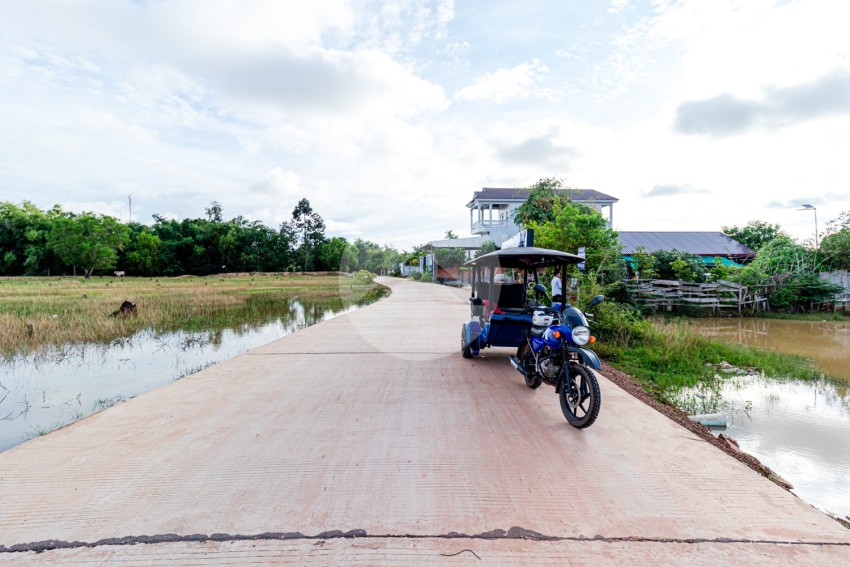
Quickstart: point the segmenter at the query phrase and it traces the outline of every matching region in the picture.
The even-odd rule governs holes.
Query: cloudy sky
[[[469,234],[468,200],[481,187],[524,187],[543,177],[559,177],[570,187],[596,189],[621,199],[614,209],[615,227],[624,230],[712,230],[757,219],[779,224],[799,240],[814,236],[814,214],[796,210],[802,202],[816,205],[820,229],[850,207],[850,45],[850,2],[826,1],[445,0],[243,0],[0,0],[0,200],[107,213],[126,221],[132,196],[132,220],[150,223],[153,215],[199,218],[212,200],[220,202],[226,219],[240,215],[274,226],[289,218],[297,201],[305,196],[328,223],[328,234],[368,239],[402,248],[440,237],[448,230]]]

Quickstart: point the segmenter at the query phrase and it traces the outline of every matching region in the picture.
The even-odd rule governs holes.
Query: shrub
[[[705,276],[706,268],[704,263],[698,256],[677,250],[662,250],[654,253],[655,261],[653,269],[657,278],[671,280],[678,280],[701,283],[705,281]]]
[[[411,277],[415,280],[418,281],[422,279],[422,273],[420,272],[414,272]]]
[[[431,274],[427,272],[426,272],[422,274],[421,281],[426,283],[430,283],[433,282],[433,278]]]
[[[652,339],[652,324],[642,316],[639,311],[630,306],[612,301],[605,301],[594,309],[595,316],[590,324],[593,331],[606,346],[611,345],[622,347],[629,347]]]
[[[353,275],[356,285],[365,285],[373,283],[375,275],[367,270],[360,270]]]

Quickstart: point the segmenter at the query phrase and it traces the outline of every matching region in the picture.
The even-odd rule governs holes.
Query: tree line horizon
[[[417,264],[422,245],[407,252],[359,238],[351,242],[342,237],[326,237],[324,220],[303,197],[292,210],[291,219],[274,228],[239,216],[225,222],[221,206],[215,200],[205,210],[205,218],[169,219],[154,213],[152,226],[131,222],[124,224],[109,215],[63,211],[59,204],[44,212],[28,200],[19,205],[0,201],[0,276],[56,275],[104,273],[114,269],[132,276],[154,276],[207,275],[225,272],[369,271],[374,273],[397,274],[399,263]],[[749,285],[771,282],[793,290],[791,304],[828,293],[819,272],[850,268],[850,212],[846,211],[829,224],[818,247],[808,247],[795,241],[777,225],[754,220],[743,226],[722,227],[721,231],[758,252],[754,261],[738,274],[720,267],[712,278],[732,278]],[[575,253],[580,246],[586,248],[588,267],[609,284],[627,278],[616,231],[609,229],[598,211],[555,194],[564,184],[556,178],[543,178],[530,187],[529,197],[514,213],[515,222],[536,231],[537,245]],[[702,260],[690,254],[675,250],[635,254],[634,270],[640,278],[655,277],[699,282],[706,275]],[[437,265],[447,268],[457,267],[467,259],[463,248],[438,248],[433,251]],[[484,244],[478,255],[496,248],[492,241]],[[446,231],[446,238],[458,237],[451,231]]]
[[[394,272],[405,254],[391,247],[359,238],[350,242],[342,237],[326,237],[323,218],[312,209],[308,199],[302,197],[293,210],[291,219],[274,228],[239,215],[229,220],[224,219],[221,205],[215,201],[205,208],[205,217],[176,220],[154,213],[152,225],[132,222],[123,223],[111,216],[89,212],[77,213],[63,210],[60,204],[44,211],[30,201],[23,201],[20,205],[0,200],[0,276],[92,275],[114,270],[141,277],[193,275],[201,276],[225,272],[355,271],[363,269],[376,273]]]

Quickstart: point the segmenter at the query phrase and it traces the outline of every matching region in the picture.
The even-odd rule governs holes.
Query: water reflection
[[[741,449],[753,455],[790,482],[801,498],[823,510],[842,517],[850,516],[850,322],[749,319],[691,319],[685,325],[699,334],[734,343],[809,357],[828,373],[840,380],[799,381],[752,376],[717,378],[695,388],[682,390],[677,396],[677,404],[690,413],[725,413],[727,420],[726,434],[738,441]]]
[[[805,356],[812,359],[831,376],[850,380],[850,321],[808,321],[750,318],[701,318],[689,320],[687,324],[689,328],[702,335],[760,348]]]
[[[43,434],[117,403],[185,376],[308,326],[350,311],[379,297],[362,298],[356,305],[335,298],[322,301],[277,300],[273,305],[260,305],[262,298],[243,307],[210,315],[192,322],[190,328],[144,330],[129,337],[117,339],[107,344],[90,344],[67,346],[0,361],[0,452],[35,436]]]
[[[680,400],[686,410],[693,413],[720,412],[727,416],[727,428],[723,432],[737,441],[743,451],[752,454],[795,486],[793,491],[804,500],[823,510],[842,517],[850,516],[850,384],[825,380],[812,381],[778,380],[755,376],[722,378],[701,388],[682,391]]]

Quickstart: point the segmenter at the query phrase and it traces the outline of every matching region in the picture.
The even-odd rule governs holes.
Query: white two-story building
[[[470,212],[470,230],[472,234],[481,237],[481,242],[492,240],[497,246],[520,231],[522,227],[515,224],[513,216],[516,209],[527,200],[530,190],[526,188],[484,188],[474,193],[472,200],[466,205]],[[613,206],[619,199],[592,189],[562,189],[554,191],[559,195],[597,210],[607,218],[609,228],[613,228]]]
[[[515,210],[527,200],[530,192],[529,188],[484,188],[474,193],[471,201],[466,205],[470,212],[470,231],[472,236],[453,239],[436,240],[429,242],[421,258],[418,266],[401,266],[402,274],[407,275],[414,271],[427,271],[433,274],[435,270],[433,248],[463,248],[470,252],[481,248],[486,242],[491,241],[498,246],[519,233],[523,227],[516,225],[513,218]],[[619,199],[591,189],[562,189],[554,191],[559,195],[592,208],[607,216],[608,227],[613,228],[613,206]]]

